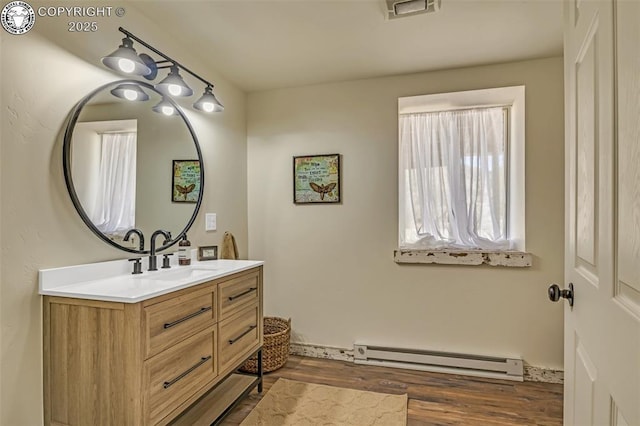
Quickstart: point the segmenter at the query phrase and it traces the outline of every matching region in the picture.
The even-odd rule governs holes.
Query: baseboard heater
[[[475,376],[502,379],[516,381],[523,381],[523,361],[519,359],[514,359],[422,350],[406,349],[356,344],[354,346],[354,363],[359,364],[375,365],[391,367]]]

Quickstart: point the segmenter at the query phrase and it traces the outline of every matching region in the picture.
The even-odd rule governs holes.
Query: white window
[[[123,235],[130,229],[135,227],[136,191],[137,124],[137,119],[121,120],[78,122],[73,134],[72,147],[72,173],[77,196],[88,217],[102,233],[112,236]]]
[[[524,86],[399,98],[399,243],[401,249],[524,250]]]
[[[98,171],[98,194],[103,195],[97,197],[90,219],[102,233],[113,235],[122,235],[135,226],[136,178],[137,132],[102,133],[100,164]]]

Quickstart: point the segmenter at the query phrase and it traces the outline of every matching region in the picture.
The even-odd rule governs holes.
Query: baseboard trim
[[[296,342],[290,343],[290,354],[295,355],[309,357],[353,362],[354,358],[353,349],[340,348]],[[524,381],[552,383],[557,384],[563,384],[563,370],[548,369],[529,365],[525,363],[524,368]]]
[[[338,360],[352,362],[354,361],[353,349],[348,349],[324,346],[302,343],[298,343],[292,342],[290,345],[290,354],[315,358]]]
[[[551,383],[558,384],[564,384],[564,371],[562,370],[551,369],[533,366],[525,363],[524,368],[524,381],[537,382]]]

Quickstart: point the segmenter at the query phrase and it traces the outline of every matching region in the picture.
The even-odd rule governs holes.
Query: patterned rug
[[[405,426],[407,421],[407,395],[394,395],[305,383],[280,378],[271,388],[241,424],[241,426],[283,426],[287,425],[296,426],[338,425],[343,426]]]

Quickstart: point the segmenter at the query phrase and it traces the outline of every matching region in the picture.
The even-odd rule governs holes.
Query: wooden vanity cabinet
[[[137,303],[107,302],[45,295],[43,303],[45,425],[165,425],[181,419],[209,424],[218,416],[211,412],[211,405],[234,402],[235,398],[230,392],[245,393],[248,386],[255,386],[259,380],[243,377],[235,383],[229,376],[249,357],[261,348],[263,332],[262,309],[262,266]],[[196,401],[208,399],[203,409]]]

